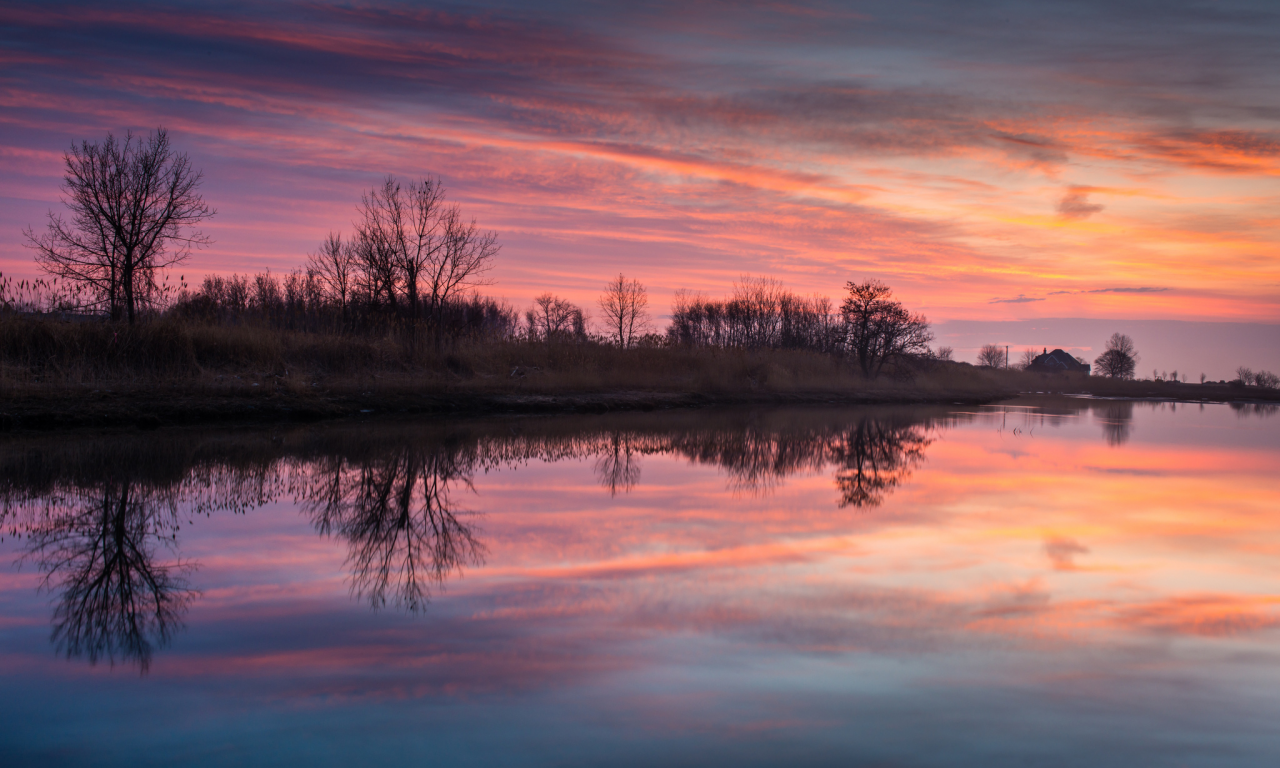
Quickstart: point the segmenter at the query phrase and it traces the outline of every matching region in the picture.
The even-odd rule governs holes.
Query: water
[[[1280,761],[1280,433],[1274,408],[1047,399],[990,407],[724,411],[444,423],[382,422],[297,428],[9,438],[0,444],[0,489],[5,511],[0,578],[0,764],[375,764],[408,761],[450,765],[1261,765]]]

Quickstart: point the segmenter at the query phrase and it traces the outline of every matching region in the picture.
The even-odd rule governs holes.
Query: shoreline
[[[331,421],[367,417],[381,418],[398,415],[456,418],[513,415],[594,414],[740,406],[983,405],[1026,397],[1063,397],[1137,401],[1203,403],[1280,403],[1280,391],[1200,385],[1135,386],[1144,382],[1105,382],[1108,386],[1094,387],[1067,386],[1042,390],[995,389],[984,391],[901,387],[847,391],[676,392],[631,390],[557,393],[379,391],[307,393],[286,390],[250,392],[202,391],[171,386],[117,391],[62,388],[0,394],[0,433],[63,431],[100,428],[128,428],[149,429],[172,426],[233,426]]]
[[[0,412],[0,433],[131,427],[150,429],[171,426],[227,426],[334,421],[353,418],[403,415],[454,418],[512,415],[596,414],[737,406],[987,404],[1010,396],[1006,391],[975,396],[973,392],[945,394],[885,390],[847,393],[817,392],[711,394],[633,391],[564,394],[396,393],[347,394],[324,397],[301,397],[290,395],[238,395],[187,393],[95,393],[95,397],[59,397],[52,393],[13,399],[4,396]]]

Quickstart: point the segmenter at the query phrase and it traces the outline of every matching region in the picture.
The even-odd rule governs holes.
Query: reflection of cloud
[[[1045,542],[1044,547],[1045,552],[1056,570],[1069,571],[1077,569],[1074,560],[1075,556],[1088,553],[1089,549],[1073,539],[1061,537],[1055,537]]]
[[[1104,206],[1100,204],[1092,204],[1088,202],[1088,195],[1093,188],[1082,186],[1072,186],[1060,201],[1057,208],[1060,216],[1067,219],[1075,219],[1084,220],[1093,214],[1103,210]]]
[[[1122,624],[1162,633],[1216,637],[1230,636],[1280,625],[1280,619],[1270,601],[1230,595],[1201,595],[1197,596],[1176,596],[1160,601],[1130,607],[1122,611],[1119,618]]]

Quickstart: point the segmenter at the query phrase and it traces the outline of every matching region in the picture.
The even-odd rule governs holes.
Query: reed
[[[876,392],[963,393],[970,395],[1002,391],[999,375],[969,366],[934,361],[916,370],[868,381],[840,356],[810,350],[692,347],[659,342],[623,349],[597,339],[544,341],[519,338],[461,338],[439,346],[429,334],[402,327],[373,335],[296,331],[261,325],[228,325],[170,316],[133,326],[11,314],[0,318],[0,383],[10,392],[83,386],[144,388],[231,389],[270,381],[272,387],[346,392],[376,390],[438,394],[455,392],[545,394],[639,391],[698,393],[713,396]]]

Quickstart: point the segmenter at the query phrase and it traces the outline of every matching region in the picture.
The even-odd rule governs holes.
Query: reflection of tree
[[[735,491],[757,494],[767,493],[784,478],[802,471],[819,469],[824,464],[826,442],[830,430],[814,429],[783,431],[751,425],[735,428],[726,428],[693,432],[675,436],[664,443],[662,449],[676,452],[698,463],[716,465],[726,472]]]
[[[842,494],[841,506],[878,506],[889,491],[905,481],[923,458],[925,449],[931,444],[927,428],[918,423],[872,414],[851,422],[797,430],[750,428],[713,430],[685,435],[668,442],[669,448],[698,462],[715,464],[727,471],[735,488],[759,493],[770,489],[786,477],[804,471],[819,471],[833,463],[836,467],[836,483]]]
[[[390,601],[415,612],[425,609],[433,589],[468,565],[480,563],[486,551],[464,512],[457,510],[453,494],[479,471],[537,461],[593,458],[597,475],[611,494],[630,491],[640,481],[640,456],[665,453],[723,469],[734,489],[758,493],[799,472],[819,472],[835,465],[844,505],[875,505],[908,476],[930,442],[925,437],[942,413],[841,410],[620,415],[605,421],[568,419],[423,428],[421,424],[303,430],[286,433],[178,433],[79,440],[24,438],[0,444],[0,527],[26,540],[26,555],[43,571],[45,588],[56,594],[53,639],[61,653],[90,659],[126,660],[146,670],[154,652],[172,640],[195,593],[186,582],[194,566],[178,557],[179,519],[217,512],[243,513],[274,499],[293,496],[320,532],[346,541],[353,591],[380,607]]]
[[[180,518],[223,511],[242,513],[276,496],[279,485],[269,437],[256,443],[193,440],[189,436],[173,434],[74,440],[39,438],[0,445],[0,519],[11,533],[27,539],[23,559],[33,561],[44,574],[43,587],[56,595],[52,640],[65,656],[136,664],[146,672],[155,650],[168,644],[181,626],[182,618],[196,592],[188,587],[187,578],[195,565],[183,562],[177,553]]]
[[[919,426],[904,425],[874,418],[867,418],[842,433],[830,448],[830,458],[838,467],[835,478],[842,497],[839,506],[872,507],[881,504],[887,493],[907,479],[913,470],[923,459],[925,450],[932,441]]]
[[[1095,406],[1095,417],[1102,426],[1104,435],[1109,445],[1118,446],[1127,442],[1130,438],[1134,409],[1134,401],[1119,400],[1107,401],[1099,407]]]
[[[1230,402],[1229,407],[1241,418],[1252,416],[1268,417],[1280,412],[1280,405],[1273,403],[1252,403]]]
[[[50,504],[29,530],[29,552],[45,575],[45,586],[61,594],[53,619],[53,642],[68,658],[86,656],[92,665],[104,657],[114,664],[117,658],[137,663],[144,672],[149,666],[153,648],[168,645],[192,596],[184,575],[191,569],[176,558],[166,563],[157,560],[158,545],[170,545],[176,539],[177,521],[176,509],[164,495],[148,492],[128,481],[109,482],[68,499],[70,505]]]
[[[450,497],[451,486],[460,483],[471,488],[471,467],[458,450],[412,446],[394,448],[353,465],[343,458],[327,459],[313,466],[299,494],[321,533],[336,535],[350,542],[349,560],[355,592],[367,597],[374,606],[384,606],[389,598],[413,613],[423,610],[430,599],[431,585],[443,582],[450,574],[483,559],[484,547],[453,507]]]
[[[641,470],[637,453],[630,438],[622,433],[614,431],[606,438],[598,453],[595,465],[595,471],[602,484],[609,490],[611,496],[616,496],[618,492],[629,493],[639,481]]]

